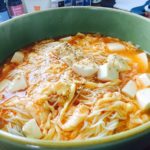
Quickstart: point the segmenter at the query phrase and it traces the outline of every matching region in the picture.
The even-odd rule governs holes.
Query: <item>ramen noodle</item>
[[[24,137],[46,140],[60,141],[79,140],[94,138],[100,138],[123,132],[141,125],[150,120],[149,114],[150,104],[150,71],[148,54],[140,50],[138,46],[134,46],[131,42],[122,41],[116,38],[102,36],[98,34],[85,34],[79,33],[75,35],[58,39],[50,39],[41,41],[15,52],[12,58],[8,59],[1,67],[0,86],[0,129],[7,132]]]

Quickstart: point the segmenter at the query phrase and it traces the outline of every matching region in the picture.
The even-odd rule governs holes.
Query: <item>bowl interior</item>
[[[78,32],[91,33],[98,33],[111,36],[120,38],[127,41],[131,41],[136,44],[140,45],[142,49],[146,50],[150,50],[149,38],[150,32],[150,21],[140,16],[134,15],[130,13],[106,8],[84,7],[85,8],[79,7],[73,8],[64,8],[54,9],[37,13],[34,13],[16,18],[9,21],[0,25],[0,60],[1,62],[8,57],[11,53],[35,41],[51,37],[56,37],[75,34]]]

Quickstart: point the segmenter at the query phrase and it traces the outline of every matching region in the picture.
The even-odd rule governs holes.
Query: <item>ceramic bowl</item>
[[[99,33],[101,34],[119,38],[126,41],[130,41],[141,46],[141,48],[148,52],[150,51],[150,21],[143,17],[130,13],[119,10],[110,9],[106,8],[86,7],[71,7],[67,8],[51,9],[46,11],[24,15],[20,17],[15,18],[7,22],[0,24],[0,64],[13,53],[17,50],[33,42],[51,37],[57,37],[76,34],[77,32],[90,33]],[[92,139],[81,141],[59,142],[38,140],[20,137],[1,131],[0,132],[0,149],[3,150],[64,150],[87,150],[92,150],[96,149],[101,150],[130,150],[132,149],[141,150],[149,144],[150,146],[150,122],[143,124],[143,125],[127,131],[117,134],[103,138],[96,139]]]

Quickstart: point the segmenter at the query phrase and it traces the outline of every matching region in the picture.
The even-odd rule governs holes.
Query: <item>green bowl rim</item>
[[[85,140],[81,140],[63,141],[59,141],[61,142],[56,141],[52,141],[35,139],[27,138],[14,135],[11,134],[4,131],[0,130],[0,139],[1,139],[13,142],[20,144],[23,144],[28,146],[43,147],[54,147],[58,148],[69,147],[79,147],[91,145],[90,146],[97,144],[102,144],[114,142],[126,139],[130,137],[133,137],[137,135],[144,134],[144,131],[147,131],[147,133],[149,128],[150,130],[150,121],[148,122],[135,128],[119,133],[101,138],[93,138]],[[150,23],[150,19],[149,19],[133,13],[117,9],[107,8],[102,7],[80,6],[74,6],[72,7],[54,8],[52,8],[48,10],[38,12],[34,12],[29,14],[25,14],[12,19],[7,21],[0,24],[0,27],[10,23],[21,18],[23,18],[37,14],[41,13],[49,12],[57,10],[71,9],[75,9],[94,10],[103,10],[120,13],[125,14],[139,18],[139,19]]]

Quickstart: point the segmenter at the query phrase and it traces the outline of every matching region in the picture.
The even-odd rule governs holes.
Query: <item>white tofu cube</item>
[[[146,53],[144,52],[142,53],[141,53],[137,55],[138,59],[140,59],[143,64],[144,69],[147,70],[149,66],[148,63],[148,58]]]
[[[22,74],[21,75],[16,77],[11,83],[8,88],[8,91],[13,92],[20,91],[18,90],[23,90],[27,88],[27,84],[25,76]]]
[[[107,45],[108,49],[112,52],[122,51],[125,50],[125,46],[122,44],[115,42],[117,43],[113,42],[115,43],[107,43]]]
[[[150,88],[147,88],[140,90],[136,93],[136,97],[139,104],[141,108],[147,110],[145,109],[150,109]]]
[[[124,57],[122,57],[118,55],[113,54],[109,55],[107,59],[108,63],[112,64],[113,66],[114,64],[114,68],[115,66],[117,70],[120,71],[127,71],[131,69],[131,68],[128,63],[128,60],[123,58]]]
[[[11,82],[9,80],[5,79],[4,80],[0,82],[0,91],[3,91]]]
[[[122,92],[132,98],[134,98],[136,94],[137,90],[137,87],[135,82],[131,80],[129,81],[128,81],[126,85],[122,88]]]
[[[88,77],[94,75],[98,70],[98,66],[95,64],[91,62],[89,62],[89,64],[87,59],[87,64],[84,63],[85,60],[84,59],[82,63],[82,61],[79,63],[74,63],[72,67],[73,71],[79,75],[83,76],[84,77]]]
[[[30,120],[26,123],[25,124],[22,129],[23,134],[27,137],[32,138],[38,139],[42,137],[42,133],[35,119],[32,119]]]
[[[18,52],[20,51],[16,52],[15,53],[12,58],[11,61],[13,63],[19,64],[23,62],[24,58],[24,56],[23,52]]]
[[[147,87],[150,86],[150,74],[146,73],[139,75],[138,78],[143,85],[143,86]]]
[[[97,78],[102,81],[110,81],[115,80],[119,78],[119,74],[116,68],[110,64],[108,63],[106,63],[100,66],[99,67],[98,74]]]

